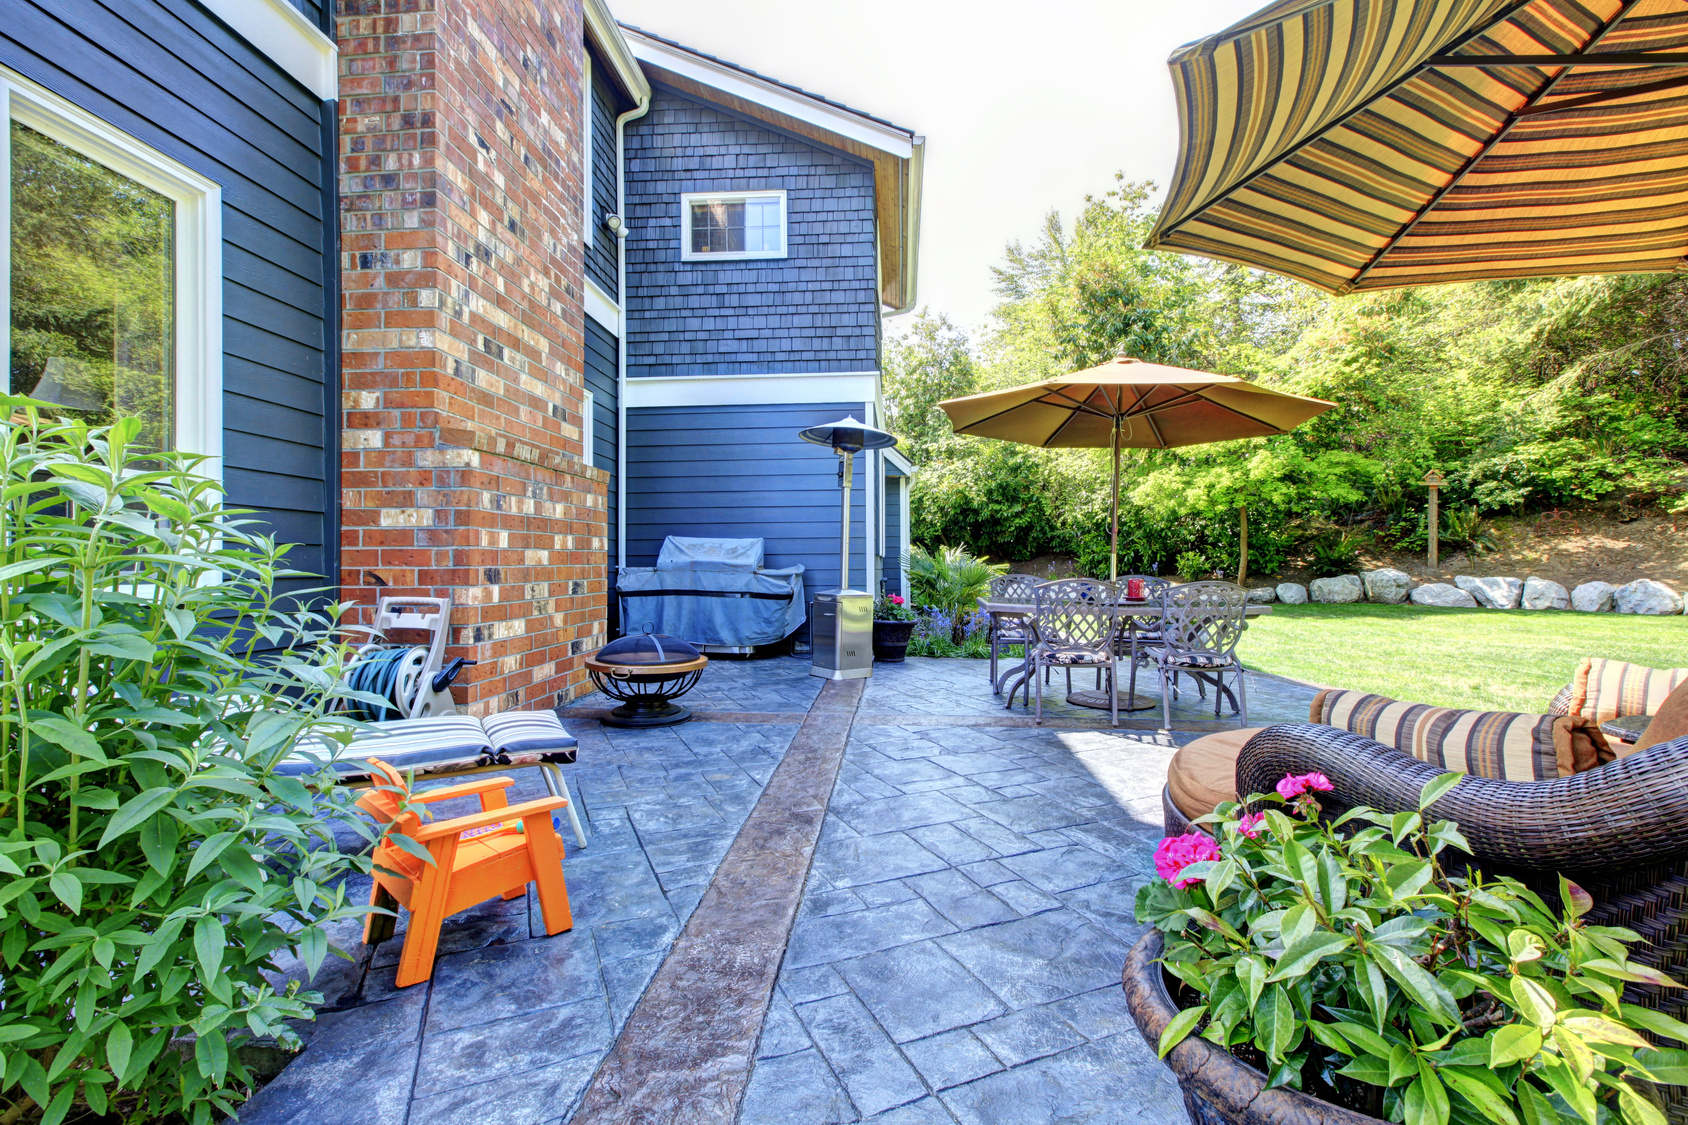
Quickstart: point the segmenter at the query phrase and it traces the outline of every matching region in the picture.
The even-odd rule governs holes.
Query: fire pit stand
[[[583,662],[599,691],[622,702],[600,721],[608,725],[636,728],[677,724],[691,719],[691,711],[670,701],[693,689],[710,661],[687,642],[669,636],[648,633],[624,637],[611,643]]]

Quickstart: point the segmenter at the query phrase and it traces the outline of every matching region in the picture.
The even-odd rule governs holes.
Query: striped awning
[[[1170,59],[1182,121],[1179,163],[1149,247],[1180,250],[1285,274],[1334,292],[1493,278],[1676,270],[1688,252],[1688,5],[1680,0],[1283,0],[1217,35],[1182,48]]]

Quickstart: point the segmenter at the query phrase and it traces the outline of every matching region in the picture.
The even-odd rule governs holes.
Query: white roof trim
[[[323,101],[335,100],[338,95],[337,45],[287,0],[201,0],[204,6]]]
[[[918,470],[911,461],[895,447],[890,447],[882,451],[886,458],[906,477],[911,477]]]
[[[788,89],[649,38],[625,28],[623,34],[636,59],[726,93],[741,98],[899,158],[908,159],[915,150],[909,134]]]
[[[621,315],[619,306],[594,282],[588,277],[585,281],[584,298],[584,312],[619,339],[621,335]]]
[[[650,99],[650,88],[645,76],[639,67],[619,26],[603,0],[584,0],[583,14],[587,32],[607,57],[609,63],[623,85],[638,103],[643,104]]]
[[[776,405],[818,403],[871,403],[879,395],[879,372],[853,372],[849,373],[809,373],[714,376],[706,375],[645,377],[633,376],[626,378],[623,403],[626,408],[728,405]]]

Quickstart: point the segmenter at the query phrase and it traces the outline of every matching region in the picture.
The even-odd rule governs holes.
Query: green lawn
[[[1252,621],[1237,650],[1248,667],[1322,685],[1351,688],[1439,706],[1534,713],[1544,711],[1558,689],[1568,682],[1582,656],[1601,656],[1657,667],[1688,667],[1688,618],[1544,611],[1504,611],[1364,604],[1274,606],[1272,614]]]

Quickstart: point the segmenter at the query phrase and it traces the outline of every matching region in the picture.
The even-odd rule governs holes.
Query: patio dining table
[[[1025,620],[1035,615],[1035,606],[1030,602],[999,600],[982,597],[977,600],[981,611],[990,617],[993,625],[1002,620]],[[1121,627],[1139,617],[1160,618],[1163,608],[1157,599],[1147,598],[1140,601],[1121,601],[1109,607]],[[1067,701],[1074,705],[1107,711],[1111,705],[1105,690],[1080,690],[1069,693]],[[1119,691],[1118,711],[1146,710],[1156,706],[1156,701]],[[993,690],[1000,695],[1003,686],[1011,677],[1026,671],[1023,664],[1004,671],[993,685]],[[1270,605],[1249,604],[1245,610],[1245,617],[1250,619],[1267,615],[1273,611]]]

